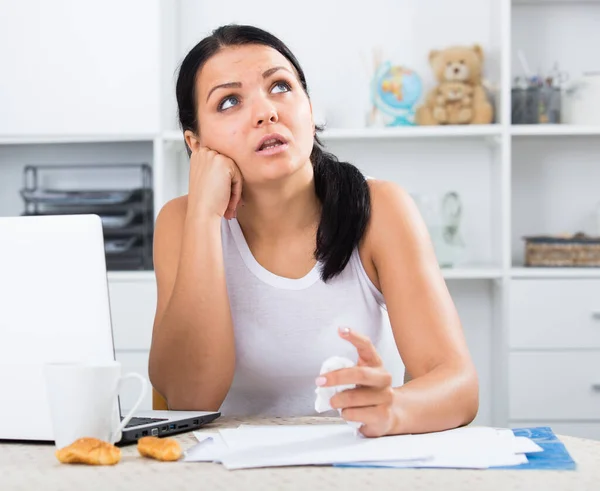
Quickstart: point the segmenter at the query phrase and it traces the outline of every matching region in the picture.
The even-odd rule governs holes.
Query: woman
[[[317,135],[304,73],[290,50],[274,36],[253,26],[222,26],[188,52],[180,68],[176,89],[180,122],[190,158],[189,194],[168,202],[158,215],[155,231],[155,267],[158,297],[149,366],[150,378],[155,389],[166,398],[170,409],[219,410],[225,415],[269,414],[282,416],[314,414],[315,387],[355,384],[356,388],[337,393],[329,402],[347,421],[362,422],[361,432],[366,436],[437,431],[470,423],[478,411],[478,382],[459,319],[439,268],[424,224],[408,194],[394,183],[371,179],[367,181],[355,167],[323,151]],[[380,351],[393,343],[412,380],[395,388]],[[357,365],[319,375],[321,363],[334,354],[351,358]]]

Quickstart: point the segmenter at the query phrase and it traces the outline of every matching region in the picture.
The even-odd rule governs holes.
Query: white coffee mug
[[[127,425],[144,398],[147,390],[147,380],[136,372],[121,376],[121,363],[113,361],[104,363],[47,363],[44,367],[47,393],[56,447],[62,448],[83,437],[92,437],[115,444],[121,439],[123,428]],[[137,378],[141,384],[141,392],[135,404],[121,422],[117,397],[125,379]]]

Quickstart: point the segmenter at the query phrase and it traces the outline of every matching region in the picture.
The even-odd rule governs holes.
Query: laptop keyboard
[[[169,419],[165,418],[150,418],[132,417],[131,419],[125,427],[125,428],[129,428],[142,425],[150,424],[163,421],[167,421]],[[121,418],[121,422],[123,419],[125,418]]]

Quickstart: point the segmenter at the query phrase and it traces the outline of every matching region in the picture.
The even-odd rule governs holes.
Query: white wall
[[[0,135],[129,134],[154,133],[159,131],[160,84],[159,63],[159,0],[106,0],[99,2],[72,0],[0,0],[0,112]]]
[[[523,70],[516,53],[519,49],[523,51],[532,71],[544,73],[551,69],[555,62],[559,63],[561,69],[571,73],[571,81],[584,71],[600,71],[600,59],[597,55],[597,48],[600,42],[600,5],[593,2],[564,2],[554,5],[545,5],[541,7],[533,5],[523,5],[513,6],[512,25],[512,75],[523,75]]]

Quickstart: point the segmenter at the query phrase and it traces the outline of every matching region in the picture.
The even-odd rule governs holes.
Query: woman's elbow
[[[473,422],[478,413],[479,407],[479,381],[476,369],[472,366],[463,369],[461,376],[462,380],[462,388],[460,397],[463,402],[462,407],[463,418],[464,420],[462,425],[467,425]]]

